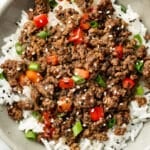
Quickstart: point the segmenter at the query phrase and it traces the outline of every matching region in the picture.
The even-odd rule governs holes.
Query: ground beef
[[[49,95],[47,91],[46,89],[45,91],[46,87],[42,85],[41,86],[41,82],[40,84],[38,83],[34,85],[36,86],[35,87],[39,93],[43,96],[47,98],[48,96],[49,98]]]
[[[116,125],[119,126],[123,125],[124,123],[127,124],[129,123],[130,119],[130,117],[129,110],[125,111],[122,111],[116,114],[115,117],[116,121]]]
[[[31,101],[27,100],[23,100],[23,101],[16,102],[16,105],[19,109],[24,110],[32,110],[33,107],[33,103]]]
[[[142,73],[143,73],[144,77],[149,78],[150,78],[150,58],[148,58],[147,60],[146,58],[144,65]]]
[[[18,107],[15,103],[12,105],[8,106],[7,111],[8,111],[8,115],[14,120],[19,121],[23,118],[23,113],[21,109],[19,108]]]
[[[38,14],[48,13],[49,9],[49,6],[47,1],[45,0],[35,0],[35,10],[34,8],[35,12],[35,15]]]
[[[34,16],[35,15],[44,14],[48,13],[48,12],[50,9],[49,5],[47,0],[34,0],[35,4],[35,8],[33,9],[29,9],[28,14],[29,19],[32,20]]]
[[[72,145],[71,143],[70,150],[80,150],[79,145],[77,143],[73,143]]]
[[[118,127],[117,129],[116,127],[114,133],[117,135],[121,136],[122,134],[123,136],[126,131],[126,128],[124,128]]]
[[[23,86],[18,84],[18,80],[21,75],[26,75],[26,71],[29,70],[29,65],[31,61],[39,64],[39,70],[31,70],[39,75],[41,77],[37,82],[31,81],[24,84],[31,87],[31,99],[14,103],[10,106],[8,106],[8,113],[14,120],[18,120],[22,119],[22,110],[32,110],[41,114],[40,122],[44,123],[44,133],[39,133],[37,137],[38,142],[42,138],[49,140],[56,140],[62,137],[66,137],[66,143],[70,146],[72,150],[79,150],[79,140],[82,138],[87,138],[92,140],[105,141],[109,139],[107,133],[109,129],[108,122],[115,118],[115,126],[114,133],[117,135],[123,135],[127,129],[121,126],[128,125],[131,120],[129,106],[135,92],[135,87],[143,74],[145,81],[150,81],[150,61],[149,57],[146,57],[146,47],[142,46],[137,46],[136,40],[128,38],[131,34],[128,30],[128,25],[121,19],[113,16],[114,9],[110,0],[101,0],[97,6],[92,5],[93,0],[88,1],[78,0],[75,1],[85,14],[83,16],[78,12],[72,8],[63,9],[61,6],[58,10],[54,9],[57,18],[61,23],[54,26],[39,28],[36,27],[32,21],[34,16],[45,13],[50,9],[45,0],[35,0],[35,8],[29,10],[29,17],[31,20],[25,23],[18,41],[25,47],[24,53],[21,55],[22,61],[6,60],[1,66],[5,76],[13,90],[19,94],[23,90]],[[76,137],[73,135],[72,128],[77,120],[80,120],[84,130]],[[81,21],[86,13],[88,14],[87,23],[95,22],[99,25],[93,28],[90,23],[88,29],[82,29]],[[98,108],[102,108],[102,116],[95,121],[92,117],[93,109]],[[144,64],[143,65],[142,73],[140,73],[136,70],[135,65],[138,60],[143,60]],[[37,36],[40,31],[45,31],[51,34],[44,39]],[[146,102],[145,98],[137,97],[136,100],[141,108]],[[122,50],[121,56],[116,49],[119,45]],[[83,72],[79,75],[74,71],[78,69]],[[80,83],[74,80],[75,77],[80,77]],[[78,32],[76,36],[72,37],[77,30]],[[65,77],[71,81],[71,82],[64,80]],[[76,38],[71,41],[70,38]]]
[[[107,133],[103,132],[101,133],[96,133],[90,138],[92,139],[96,139],[100,141],[107,141],[108,139]]]
[[[118,110],[123,111],[129,111],[128,104],[128,102],[126,101],[119,103]]]
[[[146,48],[143,46],[141,46],[141,47],[137,49],[136,54],[139,59],[141,59],[145,57],[146,55]]]
[[[145,97],[135,97],[135,99],[137,102],[140,108],[141,107],[143,106],[146,105],[147,101]]]
[[[19,86],[18,83],[18,79],[22,72],[24,72],[26,68],[26,64],[22,61],[8,60],[6,60],[5,63],[2,64],[1,67],[3,70],[3,72],[10,85],[13,87],[15,87]]]
[[[56,11],[57,18],[64,24],[67,25],[68,24],[72,24],[73,27],[72,28],[76,25],[80,24],[79,23],[79,21],[81,17],[79,13],[80,12],[78,12],[71,8],[67,9],[65,9],[63,10],[61,6],[60,9]]]
[[[146,87],[148,87],[150,90],[150,57],[149,56],[145,58],[144,66],[143,67],[142,74],[143,74]]]
[[[44,110],[51,111],[53,108],[54,110],[56,106],[56,102],[47,98],[46,97],[43,101],[42,99],[42,106]]]
[[[93,3],[93,0],[75,0],[75,2],[80,9],[84,12],[86,12],[87,9],[90,9]]]
[[[38,89],[34,88],[31,90],[31,99],[34,105],[34,110],[39,110],[40,109],[38,103],[38,102],[40,98],[40,93],[36,90]]]

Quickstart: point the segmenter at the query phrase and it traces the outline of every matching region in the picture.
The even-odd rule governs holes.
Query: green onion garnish
[[[116,122],[115,118],[113,118],[109,120],[107,126],[108,124],[108,128],[112,128],[116,123]]]
[[[32,115],[35,119],[40,120],[41,118],[41,114],[39,112],[35,111],[34,112],[33,110]]]
[[[141,73],[144,65],[144,61],[142,60],[138,60],[135,65],[135,69],[140,73]]]
[[[46,39],[49,35],[50,34],[46,31],[39,31],[41,32],[37,33],[37,36],[43,39]]]
[[[59,118],[61,118],[65,116],[67,114],[65,113],[61,113],[56,116]]]
[[[36,140],[37,134],[31,130],[30,130],[26,132],[25,133],[25,137],[28,139],[32,140]]]
[[[5,79],[4,73],[2,71],[0,74],[0,79]]]
[[[16,52],[18,55],[22,55],[22,54],[24,50],[24,46],[22,46],[18,41],[15,45]]]
[[[98,75],[96,79],[96,81],[100,86],[105,88],[107,86],[105,81],[101,75]]]
[[[80,121],[76,121],[76,122],[73,126],[72,128],[73,134],[75,137],[79,135],[82,131],[83,129],[82,125]]]
[[[141,96],[144,94],[144,90],[142,86],[140,85],[136,87],[136,89],[135,94]]]
[[[136,34],[135,36],[134,34],[134,38],[137,42],[136,48],[137,46],[137,48],[141,46],[143,44],[142,37],[141,38],[140,34]]]
[[[98,26],[99,25],[97,21],[92,21],[91,20],[90,25],[92,28],[97,28]]]
[[[35,62],[31,62],[28,67],[29,70],[38,71],[39,71],[40,67],[40,65],[39,64]]]
[[[51,8],[54,8],[59,4],[55,1],[57,0],[48,0],[49,2],[49,4]]]
[[[127,10],[125,6],[121,4],[120,7],[121,5],[121,11],[125,13],[126,13]]]
[[[76,84],[81,84],[85,83],[86,80],[85,79],[80,77],[81,76],[76,75],[75,74],[72,78]]]

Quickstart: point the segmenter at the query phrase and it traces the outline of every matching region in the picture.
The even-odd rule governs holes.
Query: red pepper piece
[[[122,83],[123,87],[124,88],[128,89],[132,89],[135,85],[135,81],[129,78],[125,78]]]
[[[73,88],[75,84],[73,79],[72,79],[68,77],[63,77],[65,78],[60,79],[58,85],[59,83],[59,87],[63,89],[66,89]]]
[[[83,43],[84,39],[83,36],[83,32],[81,28],[77,28],[75,29],[71,32],[69,37],[68,40],[69,42],[73,42],[75,44],[79,44]]]
[[[84,30],[88,30],[90,27],[90,23],[88,22],[89,18],[88,14],[86,13],[84,14],[83,15],[80,21],[80,27]]]
[[[52,56],[47,56],[47,63],[50,64],[55,65],[53,66],[58,65],[59,61],[58,63],[58,56],[56,55],[50,55]]]
[[[48,21],[48,18],[46,14],[41,14],[37,16],[35,16],[33,20],[35,25],[37,28],[41,28],[47,25]]]
[[[104,118],[104,111],[103,107],[96,106],[96,107],[91,109],[90,112],[90,116],[92,121],[97,121],[102,118]]]
[[[50,119],[50,113],[48,112],[43,112],[43,117],[45,126],[47,127],[51,126]]]
[[[121,45],[117,46],[116,45],[115,52],[117,53],[117,57],[120,59],[122,59],[123,55],[123,46]]]

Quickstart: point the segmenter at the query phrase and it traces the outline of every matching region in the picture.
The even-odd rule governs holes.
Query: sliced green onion
[[[2,71],[0,74],[0,79],[5,79],[4,73]]]
[[[34,112],[33,110],[32,115],[35,119],[40,120],[41,118],[41,114],[39,112],[35,111]]]
[[[144,95],[144,90],[142,86],[140,85],[138,86],[137,87],[135,93],[135,94],[140,96]]]
[[[26,132],[25,133],[25,137],[28,139],[32,140],[36,140],[37,134],[31,130],[30,130]]]
[[[138,60],[135,65],[135,69],[140,73],[141,73],[144,65],[144,61],[142,60]]]
[[[108,124],[108,128],[112,128],[116,123],[116,122],[115,118],[113,118],[109,120],[107,126]]]
[[[38,71],[39,71],[40,67],[40,65],[39,64],[35,62],[31,62],[28,67],[29,70]]]
[[[121,11],[125,13],[126,13],[127,10],[125,6],[121,4],[120,7],[121,5]]]
[[[16,52],[18,55],[22,55],[22,54],[24,50],[24,48],[18,41],[15,45]]]
[[[57,0],[48,0],[49,2],[49,4],[51,8],[54,8],[59,4],[55,1]]]
[[[43,39],[46,39],[49,35],[50,34],[46,31],[39,31],[41,32],[37,33],[37,36]]]
[[[101,75],[98,75],[96,79],[96,81],[100,86],[105,88],[107,86],[105,81]]]
[[[61,118],[65,116],[67,114],[65,113],[61,113],[56,116],[59,118]]]
[[[97,28],[98,26],[99,25],[97,21],[92,21],[91,20],[90,25],[92,28]]]
[[[72,128],[73,134],[75,137],[79,135],[82,131],[83,129],[82,125],[80,121],[76,121],[76,122],[73,126]]]
[[[80,77],[81,76],[76,75],[75,74],[72,78],[76,84],[81,84],[85,83],[86,80],[85,79]]]
[[[73,46],[73,43],[69,43],[68,46],[69,47]]]
[[[136,34],[135,36],[134,34],[134,38],[137,42],[137,46],[136,44],[137,48],[141,46],[143,44],[142,37],[141,38],[140,34]]]

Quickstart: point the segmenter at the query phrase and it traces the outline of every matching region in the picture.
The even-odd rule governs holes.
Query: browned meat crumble
[[[21,120],[23,116],[22,117],[23,110],[30,110],[35,111],[42,115],[42,119],[39,120],[45,124],[43,114],[47,114],[49,123],[52,118],[53,120],[44,133],[38,133],[37,138],[38,142],[42,138],[49,140],[53,139],[55,140],[65,136],[67,144],[71,146],[71,150],[80,150],[78,143],[81,138],[96,139],[100,141],[105,141],[109,139],[107,132],[109,128],[108,123],[113,119],[115,120],[114,131],[115,135],[122,135],[126,132],[126,128],[122,125],[127,125],[130,121],[130,115],[129,104],[134,96],[136,86],[143,75],[143,78],[150,81],[150,60],[146,53],[146,47],[143,45],[136,47],[137,43],[135,39],[129,39],[130,33],[127,29],[128,24],[121,19],[113,17],[114,9],[110,0],[101,0],[100,4],[94,7],[94,12],[91,7],[93,0],[87,1],[85,0],[75,1],[77,4],[88,16],[87,22],[95,21],[99,25],[95,27],[90,26],[88,29],[81,31],[85,40],[81,43],[75,43],[68,40],[73,30],[79,28],[83,16],[73,9],[63,9],[60,7],[56,12],[57,17],[65,27],[64,28],[59,24],[49,28],[48,27],[38,28],[34,25],[33,20],[34,16],[47,13],[51,9],[46,0],[35,0],[35,8],[29,11],[29,21],[25,24],[18,41],[25,46],[24,52],[21,56],[23,61],[8,60],[0,66],[2,67],[6,78],[15,92],[20,93],[22,90],[24,84],[31,87],[31,99],[24,101],[15,102],[10,106],[8,106],[8,114],[15,120]],[[72,79],[76,68],[89,73],[88,79],[86,76],[82,84],[76,84],[69,88],[60,88],[60,80],[65,77]],[[20,76],[26,72],[31,61],[39,64],[41,69],[37,70],[41,77],[38,82],[33,82],[27,78],[25,79],[23,85],[20,83]],[[104,108],[103,109],[104,116],[97,120],[93,120],[90,115],[90,110],[96,107]],[[82,132],[78,136],[74,136],[72,130],[73,125],[77,120],[81,121],[83,128]],[[142,73],[137,72],[135,67],[136,62],[142,59],[144,62]],[[46,31],[51,34],[44,39],[39,37],[36,35],[41,31]],[[144,105],[147,101],[142,97],[135,97],[140,107]],[[131,87],[123,83],[123,82],[127,78],[136,84]],[[114,50],[117,46],[121,46],[123,50],[122,56],[118,56],[118,52]],[[99,75],[103,78],[105,85],[99,84],[96,80]],[[57,61],[48,63],[47,56],[55,56],[56,60]],[[65,99],[66,107],[64,108],[59,102]]]

